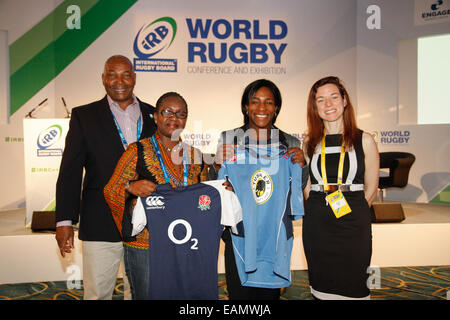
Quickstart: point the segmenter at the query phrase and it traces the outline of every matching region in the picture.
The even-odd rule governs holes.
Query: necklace
[[[169,152],[178,152],[180,150],[181,146],[182,146],[180,142],[177,143],[174,147],[170,148],[164,145],[160,139],[158,139],[158,141],[165,150]]]

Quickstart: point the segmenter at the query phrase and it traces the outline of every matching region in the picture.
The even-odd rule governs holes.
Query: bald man
[[[116,55],[107,59],[101,78],[107,95],[101,100],[73,109],[56,187],[56,238],[62,257],[74,250],[74,231],[73,226],[79,222],[78,238],[82,241],[84,299],[89,300],[99,299],[103,300],[112,299],[120,262],[123,257],[123,244],[109,208],[104,199],[103,190],[113,173],[117,162],[128,145],[140,139],[152,136],[156,130],[152,116],[154,107],[137,99],[133,93],[136,77],[131,61],[124,56]]]

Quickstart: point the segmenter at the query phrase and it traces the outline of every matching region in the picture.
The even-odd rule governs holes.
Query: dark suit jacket
[[[124,149],[107,100],[106,95],[103,99],[84,106],[77,107],[72,110],[69,129],[66,139],[65,146],[56,187],[56,221],[72,220],[74,224],[80,221],[79,230],[79,240],[118,242],[121,238],[113,220],[112,215],[103,195],[103,190],[113,173],[117,163],[123,153]],[[155,108],[138,100],[143,118],[143,124],[140,139],[153,135],[156,129],[153,119],[150,115],[154,112]],[[85,172],[83,181],[83,168]]]

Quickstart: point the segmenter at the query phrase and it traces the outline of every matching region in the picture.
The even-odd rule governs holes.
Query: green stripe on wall
[[[67,0],[62,3],[52,12],[21,37],[11,44],[9,49],[10,53],[10,74],[13,74],[22,66],[55,40],[61,36],[66,30],[66,20],[69,15],[66,13],[67,7],[74,2]],[[80,8],[82,15],[92,8],[92,6],[98,2],[98,0],[80,0],[76,3]]]
[[[54,41],[50,43],[20,67],[15,73],[11,74],[10,81],[11,99],[10,104],[11,116],[35,94],[51,81],[116,21],[138,0],[99,0],[81,17],[81,30],[76,29],[72,30],[67,29]],[[65,23],[68,15],[65,10],[61,10],[61,4],[54,12],[58,11],[61,16],[57,18]],[[69,0],[66,5],[70,5]]]
[[[44,211],[55,211],[56,209],[56,199],[53,199],[49,204],[42,209]]]
[[[429,203],[441,204],[445,204],[450,205],[450,185],[448,185],[445,189],[440,192],[437,196],[432,199]]]

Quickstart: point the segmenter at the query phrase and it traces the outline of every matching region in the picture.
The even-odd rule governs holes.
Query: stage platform
[[[403,266],[429,266],[450,265],[450,206],[444,205],[403,202],[403,206],[406,218],[402,223],[380,223],[372,224],[373,244],[372,266],[384,267]],[[74,252],[62,258],[59,253],[54,233],[35,233],[25,227],[25,209],[0,212],[0,284],[51,281],[73,281],[82,279],[82,266],[81,243],[76,239]],[[307,265],[303,250],[301,220],[294,222],[294,244],[291,269],[296,270],[307,270]],[[223,246],[221,241],[218,265],[218,273],[224,273]]]

